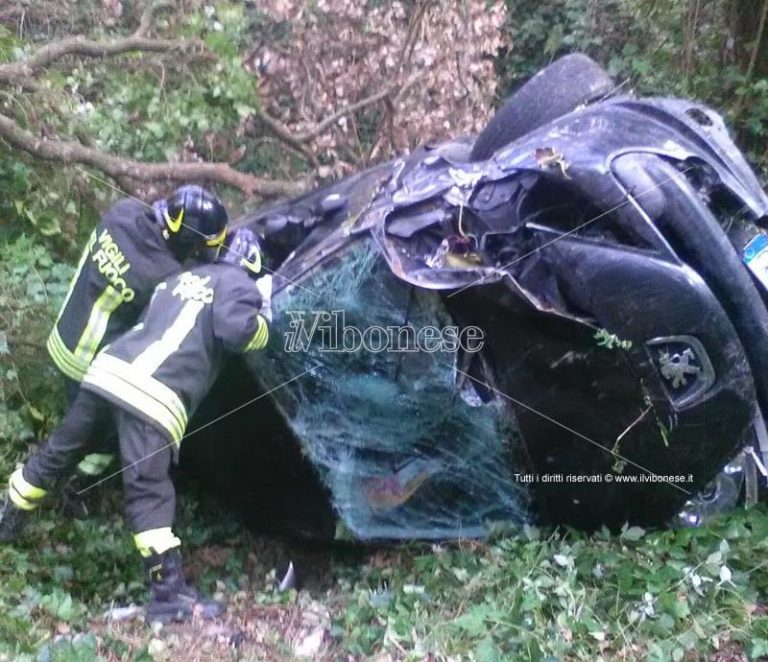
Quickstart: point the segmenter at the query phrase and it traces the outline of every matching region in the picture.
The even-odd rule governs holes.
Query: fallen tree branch
[[[237,188],[249,196],[274,197],[295,195],[303,191],[304,183],[281,180],[272,180],[237,171],[226,163],[190,162],[143,163],[109,154],[77,142],[58,139],[41,139],[28,132],[6,115],[0,114],[0,137],[12,146],[41,159],[69,164],[75,163],[93,167],[116,179],[126,177],[144,182],[167,180],[176,181],[205,180],[218,182]]]
[[[30,80],[42,69],[63,58],[70,55],[89,57],[101,57],[117,55],[135,51],[162,52],[201,46],[200,42],[191,40],[174,40],[150,38],[146,36],[151,26],[152,16],[156,10],[167,8],[166,3],[149,6],[143,13],[137,29],[129,36],[102,42],[93,40],[80,35],[52,42],[41,47],[28,57],[15,62],[0,64],[0,81],[21,83],[27,87],[34,87],[35,83]]]
[[[113,40],[109,42],[97,42],[81,36],[75,36],[51,43],[42,47],[27,59],[16,62],[0,65],[0,81],[15,81],[32,77],[43,68],[56,61],[68,55],[76,55],[90,57],[101,57],[126,53],[133,51],[164,52],[175,49],[187,47],[191,42],[179,41],[132,36]]]

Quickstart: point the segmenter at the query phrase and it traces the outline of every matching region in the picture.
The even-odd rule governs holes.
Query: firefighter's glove
[[[257,289],[262,299],[262,304],[260,313],[270,324],[272,321],[271,296],[272,292],[272,284],[273,276],[270,273],[256,280],[255,283]]]

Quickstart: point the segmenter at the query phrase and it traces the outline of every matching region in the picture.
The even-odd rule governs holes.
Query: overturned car
[[[511,97],[480,136],[429,146],[306,195],[239,218],[262,235],[269,266],[275,273],[271,341],[266,351],[231,363],[197,416],[199,431],[183,443],[182,464],[246,515],[254,525],[325,537],[349,535],[357,540],[480,537],[495,527],[531,522],[563,523],[583,528],[665,524],[682,512],[692,520],[739,497],[734,472],[755,473],[768,446],[763,415],[768,405],[768,238],[760,232],[768,223],[768,199],[714,111],[686,100],[612,97],[613,83],[594,62],[575,54],[552,64]]]

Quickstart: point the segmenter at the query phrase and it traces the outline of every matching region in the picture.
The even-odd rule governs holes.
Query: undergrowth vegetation
[[[702,528],[652,532],[632,527],[615,536],[528,528],[520,537],[439,545],[395,546],[351,550],[326,548],[306,553],[301,544],[252,538],[227,514],[188,495],[180,515],[180,531],[187,543],[186,552],[201,586],[229,601],[228,615],[214,627],[149,629],[140,620],[108,623],[103,615],[112,607],[142,600],[144,588],[138,561],[116,511],[119,491],[107,487],[96,519],[68,524],[48,513],[38,516],[22,544],[0,548],[0,660],[132,660],[291,659],[302,653],[311,659],[444,660],[648,660],[757,659],[768,654],[768,609],[764,604],[767,585],[768,513],[764,507],[738,512]],[[300,591],[275,591],[275,568],[291,558],[304,585]]]
[[[53,260],[49,251],[40,243],[24,235],[15,240],[0,246],[0,281],[3,285],[0,291],[0,440],[0,457],[6,457],[16,443],[28,440],[34,436],[35,431],[45,431],[59,411],[61,404],[57,373],[48,360],[45,343],[57,311],[65,296],[74,271],[70,265]]]

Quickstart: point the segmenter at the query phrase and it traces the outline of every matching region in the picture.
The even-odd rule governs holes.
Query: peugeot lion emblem
[[[646,342],[649,356],[661,376],[675,406],[679,408],[688,405],[711,387],[715,381],[714,370],[703,346],[699,340],[692,336],[682,335],[656,338]]]

